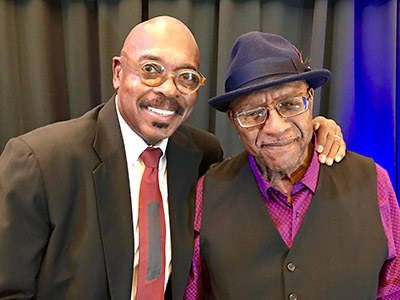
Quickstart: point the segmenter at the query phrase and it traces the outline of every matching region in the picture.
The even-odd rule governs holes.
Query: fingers
[[[322,152],[326,147],[326,143],[327,137],[329,133],[332,128],[332,124],[329,124],[329,120],[323,117],[317,117],[313,119],[313,128],[317,135],[317,142],[316,149],[317,147],[317,152],[322,153]],[[336,133],[336,127],[335,129],[336,123],[333,127],[334,133]],[[330,146],[329,144],[328,148],[328,150]]]
[[[340,128],[335,121],[322,117],[318,117],[313,120],[314,130],[317,130],[317,143],[316,147],[319,154],[318,158],[321,163],[324,163],[330,166],[335,162],[340,162],[346,153],[346,145],[343,139],[343,136]]]
[[[346,148],[345,143],[342,137],[338,135],[334,135],[330,133],[329,133],[326,139],[325,146],[321,152],[320,153],[318,158],[321,163],[325,163],[329,166],[331,166],[335,160],[335,162],[340,162],[341,160],[345,155],[345,150]]]
[[[340,162],[346,154],[346,144],[343,138],[343,136],[340,141],[340,145],[335,157],[335,161],[338,162]]]
[[[318,117],[314,119],[313,122],[313,130],[316,131],[319,129],[320,125],[320,123],[316,120]],[[317,121],[314,121],[315,120]]]

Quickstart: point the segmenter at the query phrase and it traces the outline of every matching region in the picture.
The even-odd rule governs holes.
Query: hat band
[[[304,65],[300,61],[285,57],[271,57],[266,59],[260,59],[246,64],[240,68],[235,70],[226,80],[225,85],[225,92],[229,92],[238,88],[249,82],[259,78],[285,74],[297,74],[312,70],[309,67]]]

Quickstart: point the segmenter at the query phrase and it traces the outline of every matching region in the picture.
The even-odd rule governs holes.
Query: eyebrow
[[[141,55],[138,60],[139,62],[143,62],[147,60],[150,60],[162,63],[163,61],[161,57],[149,54],[143,54],[145,55]],[[183,69],[191,69],[197,71],[198,71],[197,68],[190,64],[185,63],[185,64],[180,65],[174,70]]]

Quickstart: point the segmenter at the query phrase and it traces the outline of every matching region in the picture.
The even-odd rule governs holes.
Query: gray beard
[[[290,180],[289,176],[295,171],[296,171],[300,164],[298,166],[286,171],[272,171],[267,168],[266,169],[266,170],[262,172],[263,177],[267,179],[272,186],[273,186],[285,194],[289,196],[293,185],[290,181]],[[284,178],[288,178],[285,181]],[[290,186],[287,185],[289,184]]]
[[[286,172],[282,171],[272,171],[268,169],[267,170],[263,172],[263,177],[267,179],[271,184],[271,185],[275,186],[280,182],[282,178],[287,177],[288,175]]]

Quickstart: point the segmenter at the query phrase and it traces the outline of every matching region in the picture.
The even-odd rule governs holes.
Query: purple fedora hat
[[[227,111],[229,102],[241,95],[248,94],[254,91],[263,89],[281,84],[295,81],[304,80],[314,89],[318,88],[328,81],[330,77],[330,71],[325,69],[313,70],[308,66],[303,63],[300,53],[289,41],[278,35],[253,31],[240,36],[236,41],[232,49],[225,84],[225,93],[210,99],[209,104],[216,109],[223,112]]]

